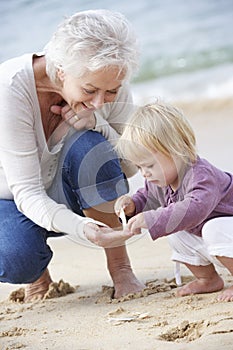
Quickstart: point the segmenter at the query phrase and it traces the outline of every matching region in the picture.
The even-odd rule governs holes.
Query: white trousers
[[[172,260],[197,266],[203,265],[204,266],[213,263],[222,266],[218,259],[214,256],[221,256],[233,258],[233,217],[219,217],[208,221],[203,227],[202,232],[202,237],[199,237],[184,231],[181,231],[168,236],[169,243],[173,251],[172,256]]]

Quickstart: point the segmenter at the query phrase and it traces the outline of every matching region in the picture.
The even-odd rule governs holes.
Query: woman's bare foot
[[[25,302],[29,302],[38,300],[42,299],[48,290],[49,286],[52,281],[48,269],[46,269],[39,279],[32,283],[27,285],[25,289],[25,295],[24,300]]]
[[[222,289],[224,285],[222,278],[219,275],[215,274],[217,275],[213,278],[209,279],[210,278],[200,278],[196,279],[193,281],[178,289],[177,294],[179,296],[184,296],[194,294],[209,293],[218,291]],[[232,292],[232,297],[233,295],[233,290]]]
[[[119,298],[126,295],[133,293],[133,294],[142,291],[145,287],[145,285],[138,280],[132,271],[130,267],[125,267],[127,268],[122,268],[117,271],[118,272],[114,274],[113,280],[114,286],[114,298],[118,299]]]
[[[228,288],[221,293],[217,298],[218,301],[223,301],[228,302],[233,301],[233,286],[232,286]]]
[[[105,249],[106,254],[107,258],[107,263],[110,275],[113,281],[115,291],[114,294],[114,298],[120,298],[131,293],[136,293],[142,291],[146,286],[138,280],[134,274],[132,270],[126,248],[124,245],[119,247]]]

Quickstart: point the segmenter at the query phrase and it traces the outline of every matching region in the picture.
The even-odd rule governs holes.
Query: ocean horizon
[[[233,0],[191,0],[187,1],[181,0],[138,0],[132,4],[122,0],[115,3],[104,0],[95,0],[81,1],[69,0],[65,2],[59,0],[41,1],[25,0],[2,0],[0,8],[2,29],[0,36],[0,44],[2,48],[0,55],[0,62],[27,52],[36,52],[41,51],[60,22],[67,16],[71,15],[77,11],[92,9],[103,8],[122,12],[132,23],[138,36],[141,50],[140,65],[138,73],[133,80],[134,93],[138,102],[145,95],[149,97],[156,96],[172,99],[214,98],[232,95],[233,83],[233,37],[231,33],[233,14]]]

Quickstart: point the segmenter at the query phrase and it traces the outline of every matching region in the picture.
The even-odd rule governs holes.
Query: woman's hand
[[[77,113],[74,112],[68,104],[63,105],[65,106],[54,105],[50,107],[51,112],[58,115],[61,115],[64,121],[77,130],[92,129],[94,129],[96,124],[96,120],[93,111],[87,110],[83,110]]]
[[[111,248],[120,246],[124,245],[125,241],[133,235],[129,230],[119,231],[115,231],[109,227],[101,227],[93,223],[88,223],[84,225],[84,233],[88,240],[89,240],[93,243],[104,248]]]
[[[144,214],[142,213],[140,213],[134,216],[135,217],[130,218],[127,225],[127,229],[134,235],[139,234],[141,233],[141,229],[143,228],[147,229],[147,226],[144,218]]]
[[[125,213],[126,216],[132,216],[134,213],[136,208],[134,203],[131,197],[126,195],[123,195],[117,199],[115,204],[114,207],[115,212],[118,217],[120,216],[121,209],[123,209]]]

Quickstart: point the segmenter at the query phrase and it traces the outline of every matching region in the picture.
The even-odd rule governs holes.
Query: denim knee
[[[128,192],[128,184],[127,180],[122,172],[119,160],[111,144],[100,133],[92,131],[87,131],[77,136],[73,135],[70,141],[70,146],[67,152],[63,165],[62,179],[64,191],[68,202],[73,211],[79,213],[80,209],[86,209],[103,203],[109,201],[111,201]]]
[[[32,251],[30,252],[21,252],[21,254],[18,254],[18,251],[12,251],[6,256],[1,258],[0,271],[0,281],[15,284],[27,283],[31,283],[37,280],[43,273],[52,257],[52,253],[50,249],[46,254],[39,252]]]
[[[0,231],[0,281],[3,282],[18,284],[19,283],[31,283],[38,279],[46,268],[52,257],[52,252],[46,242],[47,236],[47,231],[36,225],[17,210],[14,201],[0,200],[0,218],[1,222]]]

